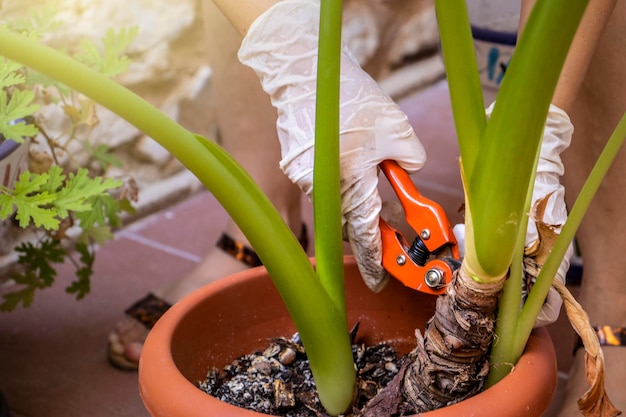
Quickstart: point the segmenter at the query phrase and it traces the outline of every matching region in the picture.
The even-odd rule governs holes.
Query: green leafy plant
[[[4,29],[0,29],[0,54],[66,84],[123,117],[162,145],[192,171],[215,196],[246,235],[267,268],[297,327],[309,356],[320,398],[330,414],[342,414],[350,405],[354,389],[354,371],[346,326],[342,277],[336,251],[328,254],[326,244],[335,245],[340,239],[336,220],[339,212],[338,194],[332,183],[337,177],[337,163],[323,164],[330,167],[327,175],[315,168],[316,190],[333,190],[314,195],[315,216],[328,216],[321,211],[325,205],[333,213],[328,231],[316,221],[316,241],[327,232],[322,243],[317,242],[318,261],[316,272],[295,238],[276,211],[252,180],[230,156],[215,143],[189,132],[142,99],[114,82],[65,55]],[[460,0],[437,1],[444,51],[462,156],[462,170],[467,192],[468,224],[468,254],[462,268],[476,285],[494,284],[501,287],[525,226],[525,213],[535,159],[547,108],[565,52],[562,45],[544,41],[551,21],[558,20],[563,42],[569,43],[586,2],[565,0],[545,2],[533,14],[507,76],[491,120],[486,122],[475,65],[454,65],[455,59],[472,58],[473,52],[464,2]],[[337,46],[340,38],[341,2],[323,0],[319,57],[325,65],[319,65],[318,110],[331,109],[318,112],[317,139],[319,146],[328,146],[333,154],[337,153],[338,63]],[[522,313],[524,324],[511,324],[513,331],[526,330],[542,302],[541,293],[551,286],[549,277],[538,282]],[[532,74],[533,54],[543,57],[552,73],[545,85],[526,82]],[[507,190],[506,175],[493,175],[511,169],[508,165],[518,160],[521,174],[513,176],[515,192]],[[485,183],[495,182],[488,176],[497,177],[497,203],[489,198],[489,209],[484,202]],[[544,265],[546,276],[553,275],[563,253],[556,245],[551,260]],[[494,229],[510,223],[506,228],[505,244],[499,239],[494,248]],[[563,242],[574,235],[567,224],[561,234]],[[515,346],[524,345],[526,334],[515,338]],[[519,301],[514,301],[514,316],[520,313]],[[502,148],[499,138],[506,137],[507,149]],[[523,136],[516,133],[521,126],[527,131]],[[529,96],[522,90],[532,90],[535,95]],[[615,137],[624,136],[622,126]],[[331,137],[326,144],[320,136]],[[516,157],[502,159],[502,154]],[[554,38],[551,29],[547,38]],[[327,194],[331,202],[323,200]],[[617,140],[611,148],[614,153]]]
[[[25,308],[31,305],[35,291],[52,285],[56,276],[54,265],[69,259],[76,267],[76,280],[68,286],[67,292],[82,298],[89,292],[95,247],[113,236],[112,229],[121,225],[120,213],[132,210],[129,199],[123,195],[124,181],[97,176],[111,165],[122,166],[105,143],[93,144],[88,140],[89,132],[98,122],[94,102],[72,90],[64,84],[33,71],[19,63],[0,57],[0,141],[7,140],[23,143],[27,137],[32,141],[42,141],[47,147],[47,151],[31,152],[29,168],[11,187],[0,186],[0,221],[14,218],[20,227],[35,230],[35,237],[16,246],[20,268],[10,273],[10,277],[17,286],[17,290],[3,294],[4,301],[0,305],[0,311],[11,311],[21,303]],[[107,76],[114,76],[126,70],[130,60],[122,53],[137,34],[137,28],[107,31],[100,44],[83,39],[74,57]],[[4,22],[0,26],[34,40],[39,40],[45,32],[55,29],[56,7],[48,4],[27,17]],[[66,121],[64,130],[52,134],[44,119],[39,114],[43,107],[61,108]],[[89,157],[83,164],[74,158],[73,142],[78,142]],[[68,230],[74,226],[81,230],[77,238],[70,237]],[[66,163],[61,163],[60,157],[67,159]]]
[[[120,226],[118,214],[121,206],[109,192],[122,186],[119,180],[88,177],[88,171],[83,169],[65,176],[60,166],[52,166],[47,173],[35,174],[28,171],[22,173],[12,189],[3,187],[0,197],[0,218],[6,219],[16,210],[15,217],[21,227],[25,228],[32,224],[48,232],[54,231],[54,234],[32,242],[28,241],[19,245],[15,250],[20,254],[17,262],[26,268],[21,272],[14,272],[10,276],[22,289],[2,295],[5,300],[0,306],[1,311],[11,311],[21,302],[25,308],[32,303],[35,290],[48,287],[53,284],[57,272],[51,265],[55,263],[62,263],[70,253],[61,243],[63,235],[62,222],[67,220],[71,215],[81,223],[82,235],[75,244],[75,249],[81,254],[80,263],[76,271],[77,279],[67,289],[69,293],[75,293],[78,300],[89,292],[89,279],[93,262],[93,249],[89,249],[92,243],[102,243],[104,239],[111,237],[110,226]]]
[[[461,167],[466,197],[466,254],[462,267],[479,287],[495,286],[490,291],[498,292],[504,287],[499,303],[496,329],[490,354],[491,369],[487,384],[495,384],[510,372],[522,353],[564,255],[586,210],[602,179],[626,136],[626,117],[619,123],[585,184],[526,301],[522,303],[522,270],[524,242],[537,159],[548,108],[570,45],[588,2],[584,0],[565,2],[537,2],[517,46],[498,95],[490,121],[485,120],[475,57],[470,54],[472,40],[464,1],[436,1],[443,50],[461,153]],[[558,34],[552,30],[557,21],[559,28]]]

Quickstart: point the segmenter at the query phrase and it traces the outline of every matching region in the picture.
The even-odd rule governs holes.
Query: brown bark
[[[423,336],[417,331],[417,346],[409,356],[409,361],[391,384],[369,403],[362,413],[364,417],[383,416],[398,416],[429,411],[459,402],[478,393],[482,388],[489,369],[488,354],[494,333],[497,304],[503,282],[495,284],[479,284],[466,274],[462,266],[455,274],[445,294],[439,297],[434,317],[428,322]]]

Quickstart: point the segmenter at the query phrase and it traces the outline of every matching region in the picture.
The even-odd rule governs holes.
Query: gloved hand
[[[556,106],[551,105],[547,117],[534,186],[531,207],[538,200],[551,193],[544,213],[543,222],[549,225],[563,225],[567,219],[567,210],[564,198],[565,191],[559,180],[564,173],[564,168],[560,156],[563,151],[569,147],[573,132],[573,127],[566,112]],[[559,316],[562,300],[554,288],[551,288],[535,324],[536,327],[542,326],[555,322]],[[555,278],[564,283],[573,253],[573,245],[570,245],[560,265]],[[525,244],[526,248],[532,247],[538,239],[538,234],[535,222],[529,221]],[[556,229],[560,232],[560,227]]]
[[[426,155],[406,116],[399,108],[361,68],[356,60],[344,45],[341,58],[340,99],[340,156],[342,215],[344,230],[365,282],[372,291],[381,291],[388,277],[381,264],[382,248],[379,226],[379,214],[381,210],[381,200],[377,190],[378,176],[378,164],[385,159],[394,159],[411,174],[420,169],[425,163]],[[285,0],[277,3],[256,19],[243,40],[238,56],[241,62],[255,70],[278,112],[277,128],[282,151],[281,170],[310,197],[313,189],[313,160],[317,59],[320,4],[318,0]]]
[[[564,199],[564,188],[559,181],[559,177],[563,175],[564,169],[560,156],[563,151],[569,147],[573,131],[573,127],[567,114],[557,106],[551,105],[548,114],[544,131],[534,186],[531,206],[534,206],[535,202],[551,193],[544,213],[543,222],[549,225],[562,226],[567,219],[567,211]],[[562,300],[555,290],[551,288],[535,324],[536,328],[555,322],[559,316]],[[555,278],[564,283],[566,274],[569,268],[570,260],[573,254],[573,245],[570,244]],[[534,247],[539,237],[535,222],[529,220],[525,243],[526,248]],[[464,248],[465,235],[464,224],[454,226],[454,232],[462,253]],[[487,116],[490,117],[493,107],[493,103],[487,110]],[[559,226],[556,231],[561,231]]]

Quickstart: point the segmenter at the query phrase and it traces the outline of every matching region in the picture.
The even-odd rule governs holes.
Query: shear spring
[[[416,237],[413,243],[409,249],[408,247],[407,253],[411,260],[420,266],[424,266],[426,263],[430,254],[426,246],[423,241],[420,237]]]

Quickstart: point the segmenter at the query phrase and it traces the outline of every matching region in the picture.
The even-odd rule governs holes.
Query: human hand
[[[567,219],[567,210],[564,198],[565,191],[559,180],[564,173],[564,168],[560,155],[570,145],[573,132],[573,127],[566,112],[556,106],[551,105],[548,113],[540,152],[532,199],[532,206],[540,199],[549,196],[547,202],[542,222],[555,227],[557,234]],[[537,328],[557,321],[563,301],[554,288],[551,288],[535,324]],[[570,245],[558,269],[555,279],[565,284],[565,279],[573,252],[573,245]],[[539,236],[535,222],[529,221],[525,244],[526,249],[531,248],[538,242]]]
[[[532,197],[532,207],[539,200],[549,195],[542,222],[556,227],[557,233],[567,219],[567,211],[564,199],[564,188],[559,181],[559,177],[565,172],[560,155],[570,144],[573,131],[573,127],[566,113],[558,107],[551,105],[546,122]],[[562,303],[562,299],[555,290],[551,288],[535,324],[536,328],[555,322],[558,317]],[[564,283],[566,274],[569,268],[570,260],[573,254],[573,246],[570,245],[560,265],[555,278]],[[535,222],[529,220],[525,243],[525,248],[531,248],[538,242],[539,236]],[[454,232],[463,256],[465,237],[464,224],[454,226]],[[494,106],[493,105],[486,110],[489,117]]]
[[[348,49],[344,45],[341,58],[340,99],[340,159],[342,216],[344,235],[348,240],[365,283],[374,291],[381,291],[388,277],[381,264],[382,248],[379,226],[381,200],[377,190],[378,178],[378,163],[391,158],[411,174],[424,166],[426,158],[425,152],[408,121],[407,117],[370,76],[363,71]],[[313,172],[317,57],[319,13],[319,0],[285,0],[276,4],[254,21],[244,39],[239,52],[239,61],[255,70],[278,112],[277,128],[282,151],[281,170],[311,198],[313,189]]]

